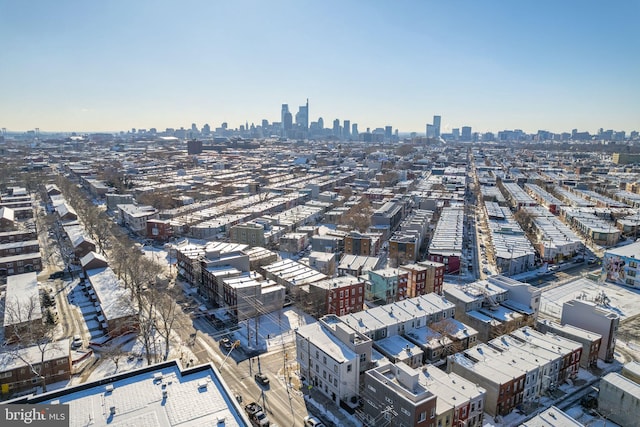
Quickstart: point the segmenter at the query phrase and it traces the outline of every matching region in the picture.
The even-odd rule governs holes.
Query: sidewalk
[[[320,392],[312,389],[310,390],[304,385],[302,385],[302,389],[304,397],[305,403],[311,408],[310,413],[315,413],[319,414],[321,419],[326,422],[326,425],[338,427],[362,427],[363,423],[354,415],[351,415],[343,409],[338,407],[333,401]]]

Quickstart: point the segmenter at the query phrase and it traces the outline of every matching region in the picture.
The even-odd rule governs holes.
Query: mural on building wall
[[[624,270],[625,262],[623,258],[619,256],[613,255],[606,258],[604,263],[604,267],[606,274],[607,281],[608,281],[620,284],[625,284],[625,272]]]

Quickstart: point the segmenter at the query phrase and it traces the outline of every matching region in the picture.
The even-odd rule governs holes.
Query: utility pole
[[[229,351],[225,357],[223,361],[220,366],[219,370],[222,371],[222,369],[226,363],[226,362],[232,351],[236,348],[240,346],[240,341],[238,340],[236,340],[232,345]]]

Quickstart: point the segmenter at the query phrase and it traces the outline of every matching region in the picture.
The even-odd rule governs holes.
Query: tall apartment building
[[[614,356],[617,330],[619,325],[620,317],[617,313],[608,310],[590,301],[576,300],[564,302],[561,317],[561,323],[578,327],[602,335],[602,340],[599,351],[599,357],[607,362],[615,361]]]
[[[300,367],[300,373],[306,380],[309,387],[325,395],[337,405],[343,403],[354,408],[358,406],[358,398],[360,394],[360,375],[371,368],[371,360],[372,340],[366,336],[354,330],[336,316],[330,315],[324,317],[317,322],[300,327],[296,331],[296,357]]]

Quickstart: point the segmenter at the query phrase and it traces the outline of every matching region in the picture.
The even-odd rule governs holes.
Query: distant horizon
[[[161,128],[156,126],[144,127],[135,127],[127,129],[111,130],[107,129],[97,130],[52,130],[39,128],[39,134],[43,135],[52,134],[78,134],[107,133],[116,135],[122,133],[127,134],[131,134],[131,130],[135,128],[136,132],[141,129],[147,132],[152,128],[156,128],[156,133],[164,133],[167,128],[180,131],[181,127],[186,131],[190,131],[190,123],[189,125],[171,126]],[[613,129],[609,128],[599,127],[594,130],[588,129],[582,129],[574,127],[559,131],[555,131],[547,129],[538,129],[534,131],[528,131],[519,127],[511,128],[504,128],[482,131],[476,131],[472,126],[472,133],[478,133],[483,134],[488,133],[492,133],[496,134],[502,131],[512,131],[519,130],[527,134],[535,134],[539,131],[545,131],[554,134],[570,133],[574,128],[579,132],[587,132],[593,136],[597,136],[599,129],[601,128],[605,131],[612,130],[615,132],[625,131],[627,138],[631,132],[640,130],[640,123],[637,128],[631,129]],[[37,128],[13,130],[15,129],[6,128],[7,134],[11,134],[22,135],[33,131]],[[419,131],[405,131],[398,129],[398,135],[410,135],[414,133],[418,136],[426,136],[425,130]],[[210,136],[215,136],[215,127],[209,123],[211,127],[211,132]],[[366,127],[362,130],[358,123],[358,133],[366,133]],[[198,124],[196,122],[199,132],[206,123]],[[451,129],[445,129],[440,133],[447,134],[451,133]],[[234,131],[240,128],[239,127],[229,127],[228,130]],[[281,135],[268,135],[263,138],[267,138]],[[261,126],[261,123],[253,122],[255,126]],[[371,132],[376,128],[370,127]],[[325,127],[324,130],[332,128]],[[395,134],[396,129],[392,128]],[[0,129],[5,128],[0,125]],[[457,127],[461,130],[462,126]],[[319,139],[317,138],[307,138],[310,139]],[[298,138],[289,138],[293,140]],[[252,122],[248,122],[250,126]]]
[[[427,1],[385,2],[327,0],[319,2],[240,0],[229,2],[194,0],[183,2],[113,0],[106,2],[32,0],[28,2],[0,1],[0,48],[3,62],[0,72],[0,128],[69,132],[112,132],[134,128],[190,127],[191,123],[217,128],[225,121],[234,129],[245,123],[280,122],[280,104],[287,103],[293,116],[309,97],[309,122],[323,116],[327,128],[336,118],[358,124],[360,130],[386,126],[423,135],[434,114],[442,116],[442,132],[469,125],[478,133],[520,128],[528,134],[543,130],[559,134],[575,128],[593,133],[599,128],[630,131],[640,129],[640,39],[635,32],[640,15],[640,1],[619,0],[614,7],[595,0],[516,2]]]

